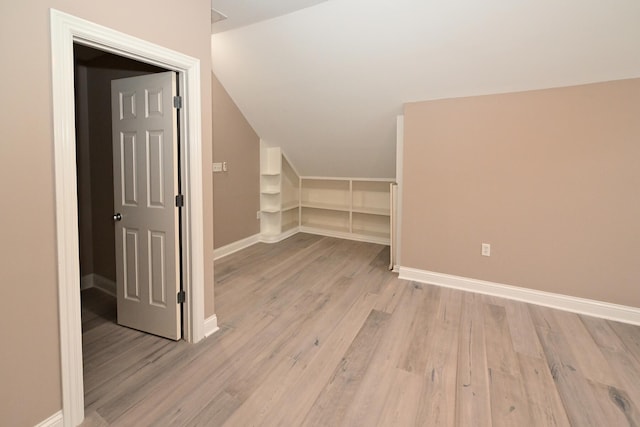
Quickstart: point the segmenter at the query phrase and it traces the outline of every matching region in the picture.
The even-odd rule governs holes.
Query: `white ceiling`
[[[395,122],[404,102],[553,87],[635,77],[640,77],[640,2],[636,0],[519,0],[440,0],[332,0],[282,16],[212,35],[213,70],[260,137],[271,145],[281,146],[302,175],[381,177],[395,177]]]
[[[211,0],[211,7],[228,18],[212,24],[212,34],[248,25],[280,16],[326,1],[327,0]]]

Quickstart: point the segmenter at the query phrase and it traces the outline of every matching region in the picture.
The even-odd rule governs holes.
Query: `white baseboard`
[[[267,243],[277,243],[300,232],[321,235],[325,236],[367,242],[385,245],[389,245],[389,239],[351,233],[335,232],[327,230],[301,226],[292,228],[282,233],[274,235],[257,234],[241,240],[232,243],[214,250],[214,261],[246,248],[258,242]]]
[[[214,260],[218,260],[218,259],[226,256],[248,247],[252,245],[261,241],[261,234],[256,234],[240,240],[213,250]]]
[[[204,320],[204,334],[205,338],[213,334],[219,330],[219,328],[217,324],[217,317],[215,314]]]
[[[640,325],[640,308],[633,307],[576,297],[502,284],[463,277],[405,267],[400,267],[399,278],[407,280],[495,296],[577,313],[636,325]]]
[[[301,231],[299,227],[295,227],[282,233],[275,235],[260,235],[260,242],[267,243],[276,243],[281,241]]]
[[[80,282],[80,287],[81,291],[84,290],[94,287],[94,274],[87,274],[89,275],[82,276]]]
[[[35,427],[62,427],[64,423],[63,422],[63,415],[62,410],[60,410],[48,418],[44,420],[37,424],[36,425]]]
[[[365,242],[384,245],[390,245],[390,239],[388,238],[371,236],[360,234],[345,232],[326,230],[326,229],[302,226],[298,228],[300,232],[325,236],[350,240]]]
[[[81,278],[81,290],[84,290],[95,287],[113,296],[116,296],[116,283],[113,281],[98,274],[92,273],[87,275],[86,275]]]

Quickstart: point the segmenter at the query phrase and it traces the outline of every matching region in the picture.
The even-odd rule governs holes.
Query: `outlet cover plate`
[[[490,256],[491,252],[491,248],[490,244],[486,243],[482,243],[481,250],[481,255],[484,256]]]

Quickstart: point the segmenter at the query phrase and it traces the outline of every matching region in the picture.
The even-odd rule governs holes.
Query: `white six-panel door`
[[[175,197],[178,193],[177,166],[177,111],[173,106],[173,98],[176,93],[176,76],[172,71],[112,81],[112,113],[114,181],[114,220],[116,243],[117,315],[119,324],[176,340],[181,337],[180,305],[177,301],[179,286],[178,212],[175,203]]]

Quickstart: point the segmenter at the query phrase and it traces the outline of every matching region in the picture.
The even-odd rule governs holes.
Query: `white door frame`
[[[184,155],[182,160],[183,192],[185,196],[185,210],[183,216],[183,282],[187,297],[184,318],[185,340],[195,343],[204,337],[204,273],[201,116],[200,60],[64,13],[51,8],[51,37],[55,187],[58,281],[63,419],[65,426],[76,426],[84,419],[84,402],[80,294],[79,245],[78,229],[75,122],[74,99],[74,71],[73,46],[75,42],[178,72],[180,76],[179,89],[185,100],[182,111],[181,141]]]

